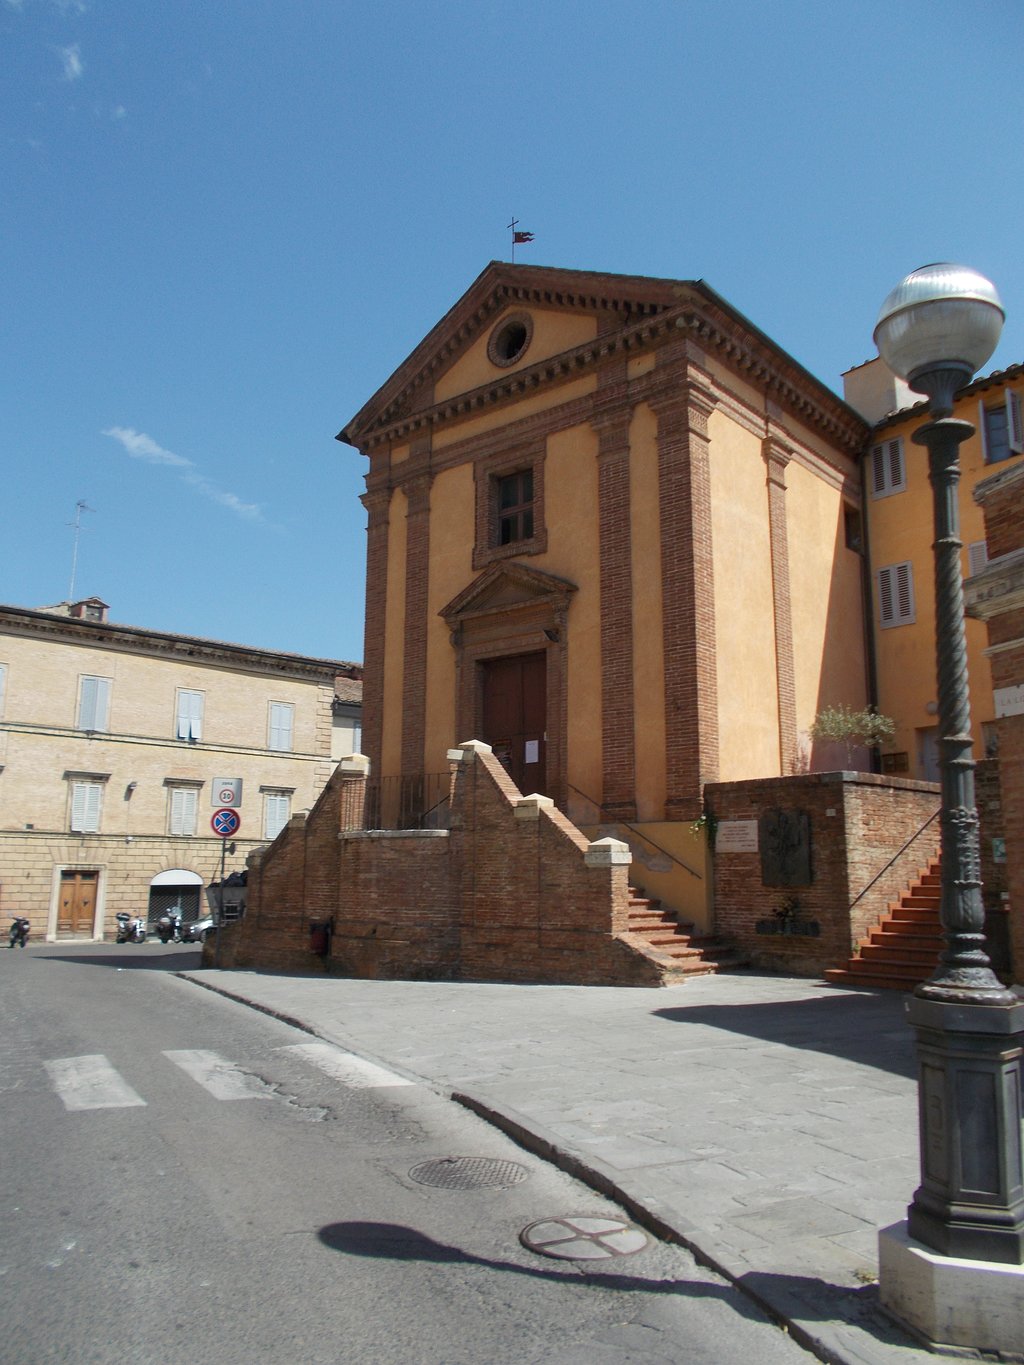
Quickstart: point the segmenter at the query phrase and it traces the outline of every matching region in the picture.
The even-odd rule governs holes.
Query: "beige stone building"
[[[250,851],[272,840],[292,815],[308,810],[324,787],[339,755],[358,749],[361,673],[359,665],[146,630],[108,622],[106,604],[95,598],[38,611],[0,605],[0,912],[29,916],[34,938],[112,938],[118,910],[154,917],[177,905],[188,920],[207,908],[206,889],[224,873],[241,872]],[[225,844],[210,821],[218,807],[235,807],[241,820],[237,835]]]

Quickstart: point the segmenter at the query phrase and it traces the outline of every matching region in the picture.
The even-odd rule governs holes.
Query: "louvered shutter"
[[[871,476],[872,496],[883,497],[905,489],[905,475],[902,437],[897,437],[873,447],[871,453]]]
[[[274,839],[288,821],[290,808],[290,796],[286,793],[266,793],[265,798],[264,821],[264,837],[268,839]]]
[[[101,788],[99,783],[75,782],[72,787],[71,829],[75,832],[97,832],[99,828]]]
[[[981,437],[982,455],[983,463],[989,463],[989,444],[985,406],[983,401],[979,400],[978,407],[978,415],[977,426]]]
[[[193,836],[196,831],[197,803],[197,791],[192,788],[171,788],[171,805],[170,830],[171,834]]]
[[[1014,453],[1024,453],[1024,427],[1022,423],[1021,402],[1019,393],[1006,389],[1006,400],[1007,426],[1009,448]]]
[[[988,562],[987,549],[987,543],[984,539],[970,544],[968,548],[968,575],[973,576],[981,572]]]
[[[273,750],[287,752],[292,751],[293,706],[289,704],[271,702],[270,707],[269,730],[269,747]]]
[[[915,618],[912,566],[910,562],[884,567],[878,571],[879,613],[881,626],[893,626],[913,622]]]
[[[913,589],[910,563],[904,563],[896,566],[896,587],[898,618],[901,622],[912,621],[914,614]]]
[[[87,730],[106,731],[109,707],[110,679],[91,676],[82,676],[81,683],[78,728]]]
[[[204,698],[202,692],[180,689],[177,695],[177,738],[198,741],[202,739],[203,705]]]
[[[879,569],[878,577],[880,609],[880,621],[882,625],[892,624],[894,619],[893,604],[893,586],[891,581],[893,570],[889,568]]]

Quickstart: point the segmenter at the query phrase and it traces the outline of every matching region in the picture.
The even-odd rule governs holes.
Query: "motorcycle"
[[[23,917],[15,917],[12,922],[9,934],[9,948],[13,948],[17,945],[23,948],[27,943],[30,931],[30,921]]]
[[[146,930],[144,921],[138,916],[132,916],[125,912],[118,912],[115,917],[117,921],[116,942],[122,944],[127,942],[142,943],[146,938]]]
[[[180,943],[186,940],[181,913],[172,911],[164,914],[157,920],[156,931],[161,943],[166,944],[173,942]]]
[[[210,934],[215,931],[215,923],[212,915],[208,915],[191,923],[182,925],[181,932],[181,942],[203,943]]]

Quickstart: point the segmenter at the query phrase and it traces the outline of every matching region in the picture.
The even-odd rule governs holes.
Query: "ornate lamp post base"
[[[951,1004],[914,996],[907,1014],[918,1040],[921,1165],[922,1181],[908,1210],[908,1235],[945,1256],[1017,1265],[1024,1264],[1024,1174],[1022,1170],[1021,1103],[1022,1055],[1024,1051],[1024,1000],[1007,1006]]]

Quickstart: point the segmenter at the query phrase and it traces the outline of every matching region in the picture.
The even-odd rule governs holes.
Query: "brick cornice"
[[[368,454],[383,443],[405,440],[419,431],[471,417],[554,383],[563,383],[607,365],[608,361],[686,340],[744,379],[764,389],[777,403],[848,452],[860,451],[870,428],[847,405],[701,282],[682,282],[545,270],[533,267],[501,267],[495,264],[486,271],[338,436]],[[512,372],[498,374],[482,386],[439,403],[433,403],[433,383],[509,305],[528,305],[596,314],[599,334],[591,341]],[[617,330],[608,330],[609,317],[621,320]]]

